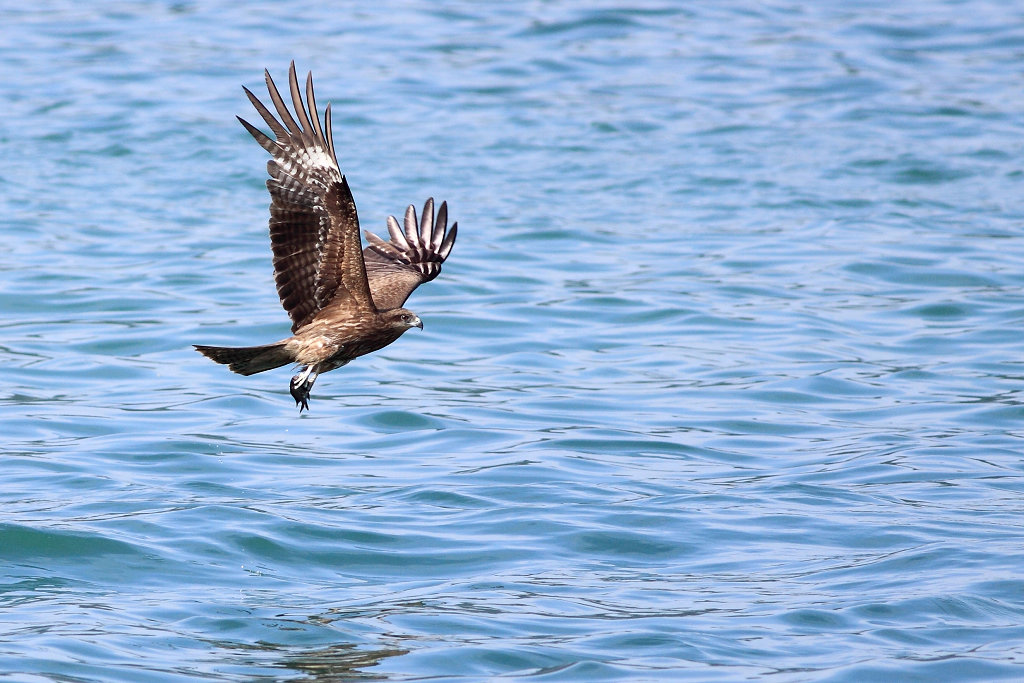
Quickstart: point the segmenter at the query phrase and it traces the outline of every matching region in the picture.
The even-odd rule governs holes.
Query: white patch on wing
[[[303,150],[304,161],[308,169],[315,169],[325,171],[331,176],[337,176],[340,180],[340,174],[332,157],[323,150],[319,148]]]
[[[333,160],[322,148],[296,150],[296,165],[300,167],[296,169],[297,173],[305,177],[309,182],[325,188],[332,182],[339,182],[342,175]]]
[[[330,184],[341,181],[342,175],[333,158],[322,147],[306,148],[286,145],[276,160],[281,170],[288,176],[293,178],[303,185],[327,189]]]

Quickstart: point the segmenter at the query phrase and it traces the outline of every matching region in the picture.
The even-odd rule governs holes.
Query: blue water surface
[[[378,3],[52,2],[7,4],[0,33],[0,378],[0,678],[17,682],[458,680],[613,681],[927,681],[1024,680],[1024,10],[1006,2],[674,2]],[[333,101],[336,146],[367,229],[431,196],[448,202],[460,236],[442,274],[409,300],[426,327],[317,381],[310,412],[299,416],[287,390],[289,369],[242,378],[194,353],[190,344],[254,345],[289,334],[274,288],[267,232],[266,156],[233,118],[257,119],[239,86],[261,92],[264,66],[281,81],[291,60],[315,73],[320,106]]]

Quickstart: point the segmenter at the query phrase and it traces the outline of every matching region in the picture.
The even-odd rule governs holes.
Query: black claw
[[[309,409],[308,400],[310,396],[311,383],[307,381],[302,383],[298,382],[300,375],[296,375],[291,379],[289,388],[290,393],[295,400],[298,407],[299,405],[300,414],[305,410]]]

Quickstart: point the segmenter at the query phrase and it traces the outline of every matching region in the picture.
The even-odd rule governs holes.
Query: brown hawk
[[[293,336],[271,344],[246,347],[194,346],[200,353],[240,374],[249,375],[294,363],[304,366],[290,381],[290,392],[301,411],[307,409],[311,389],[318,375],[345,365],[353,359],[387,346],[412,327],[424,327],[418,315],[401,307],[416,287],[437,277],[457,235],[457,223],[447,230],[447,205],[443,201],[435,214],[433,198],[426,200],[419,220],[412,204],[406,209],[403,227],[392,215],[387,219],[390,241],[366,231],[369,246],[362,249],[357,212],[346,178],[339,169],[332,132],[330,103],[321,122],[316,108],[311,74],[307,75],[304,104],[293,61],[288,74],[294,118],[268,72],[264,72],[269,93],[279,119],[247,88],[243,90],[274,135],[274,140],[239,116],[240,123],[273,158],[268,163],[271,202],[269,227],[278,295],[292,322]]]

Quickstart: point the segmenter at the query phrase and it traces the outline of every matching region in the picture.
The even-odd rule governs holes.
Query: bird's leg
[[[309,365],[301,372],[292,377],[290,383],[290,392],[301,412],[309,409],[308,400],[310,396],[310,392],[319,373],[315,369],[315,365]]]

